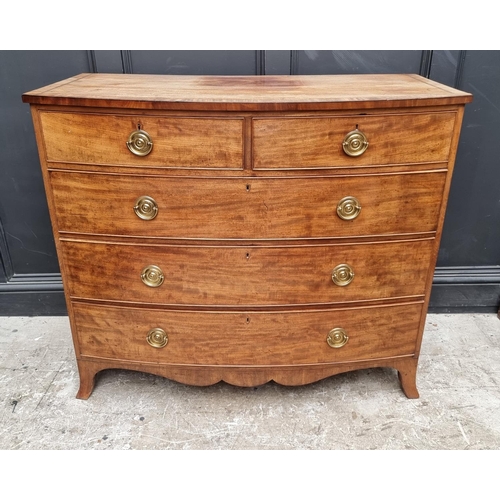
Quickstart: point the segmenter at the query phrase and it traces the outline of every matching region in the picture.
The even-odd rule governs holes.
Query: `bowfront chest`
[[[417,398],[416,370],[464,107],[473,96],[414,75],[261,76],[239,77],[84,74],[23,95],[31,107],[81,382],[77,397],[87,399],[93,390],[95,375],[103,369],[116,368],[145,371],[188,384],[207,385],[222,381],[241,386],[255,386],[271,380],[291,386],[309,383],[342,372],[373,367],[391,367],[398,371],[404,394]]]

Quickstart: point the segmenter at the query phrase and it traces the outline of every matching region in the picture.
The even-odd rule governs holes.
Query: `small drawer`
[[[47,161],[86,164],[163,167],[180,168],[218,168],[243,169],[243,119],[165,117],[141,115],[111,115],[41,112],[40,117],[42,125],[46,156]]]
[[[200,178],[128,176],[52,171],[50,175],[59,230],[63,232],[189,239],[300,239],[405,234],[435,231],[447,172],[312,178],[295,179],[291,178],[270,179]]]
[[[277,306],[352,302],[424,295],[429,266],[434,246],[434,239],[346,245],[319,245],[260,247],[130,245],[63,241],[62,248],[68,274],[70,296],[80,298],[168,305],[239,306]]]
[[[134,309],[74,303],[75,323],[82,356],[152,363],[203,365],[280,365],[348,362],[414,354],[422,304],[395,305],[376,308],[355,308],[321,311],[263,312],[196,312]]]
[[[448,162],[456,112],[435,112],[431,113],[368,115],[357,115],[348,117],[266,118],[254,118],[253,123],[253,169],[291,169],[324,168],[435,162]]]

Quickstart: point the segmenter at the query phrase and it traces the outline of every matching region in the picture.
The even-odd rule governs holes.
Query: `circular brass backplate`
[[[342,144],[344,152],[349,156],[354,157],[362,155],[367,149],[369,144],[367,138],[364,133],[363,133],[357,129],[350,132],[346,135]]]
[[[167,345],[168,341],[168,335],[163,329],[159,328],[154,328],[148,332],[147,336],[147,340],[148,344],[155,348],[161,348]]]
[[[359,202],[354,196],[348,196],[343,198],[338,202],[337,209],[337,214],[341,219],[346,220],[352,220],[359,216],[361,210],[361,206]]]
[[[145,267],[142,271],[141,275],[141,279],[145,285],[152,287],[158,287],[162,285],[164,281],[164,275],[162,271],[158,266],[154,265],[150,265]]]
[[[142,130],[136,130],[131,133],[127,142],[127,146],[130,151],[134,154],[138,156],[144,156],[148,155],[151,151],[153,147],[153,143],[150,136],[146,131]]]
[[[146,196],[142,196],[137,199],[134,207],[134,211],[136,215],[140,218],[144,220],[151,220],[155,218],[158,212],[158,206],[156,202],[152,197]]]
[[[340,348],[344,346],[348,342],[349,338],[346,333],[346,331],[342,328],[333,328],[328,334],[326,339],[329,346],[333,348]]]
[[[336,286],[345,286],[349,285],[352,281],[354,277],[354,272],[351,266],[347,264],[338,264],[332,271],[332,280]]]

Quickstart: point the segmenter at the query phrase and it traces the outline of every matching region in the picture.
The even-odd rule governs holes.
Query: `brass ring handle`
[[[148,196],[142,196],[137,199],[135,203],[134,210],[135,214],[140,218],[144,220],[151,220],[155,218],[158,212],[158,206],[155,200]]]
[[[141,275],[141,279],[146,286],[153,287],[158,287],[162,285],[164,281],[164,275],[162,271],[158,266],[154,265],[150,265],[145,267],[142,271]]]
[[[354,278],[354,272],[351,266],[347,264],[338,264],[332,271],[332,280],[335,285],[340,286],[346,286],[350,284]]]
[[[168,342],[168,335],[163,329],[159,328],[154,328],[148,332],[147,337],[147,341],[149,345],[155,348],[161,348],[166,346]]]
[[[348,196],[343,198],[338,202],[337,207],[337,214],[341,219],[346,220],[352,220],[359,216],[361,210],[361,206],[357,198],[352,196]]]
[[[346,333],[346,331],[342,328],[334,328],[328,333],[326,341],[330,347],[335,348],[340,348],[344,346],[348,342],[349,338]]]
[[[367,150],[369,143],[365,134],[356,128],[356,129],[350,132],[346,135],[342,144],[344,152],[349,156],[354,157],[360,156]]]
[[[151,151],[153,147],[153,142],[151,138],[147,132],[143,130],[136,130],[131,133],[127,142],[127,146],[130,151],[134,154],[138,156],[144,156],[148,155]]]

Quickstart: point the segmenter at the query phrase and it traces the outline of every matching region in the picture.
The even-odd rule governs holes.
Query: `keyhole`
[[[249,192],[251,187],[250,184],[247,184],[246,187],[246,191]]]
[[[246,323],[249,324],[250,323],[250,319],[248,316],[246,319]]]
[[[246,256],[247,261],[250,257],[250,255],[247,251]]]

